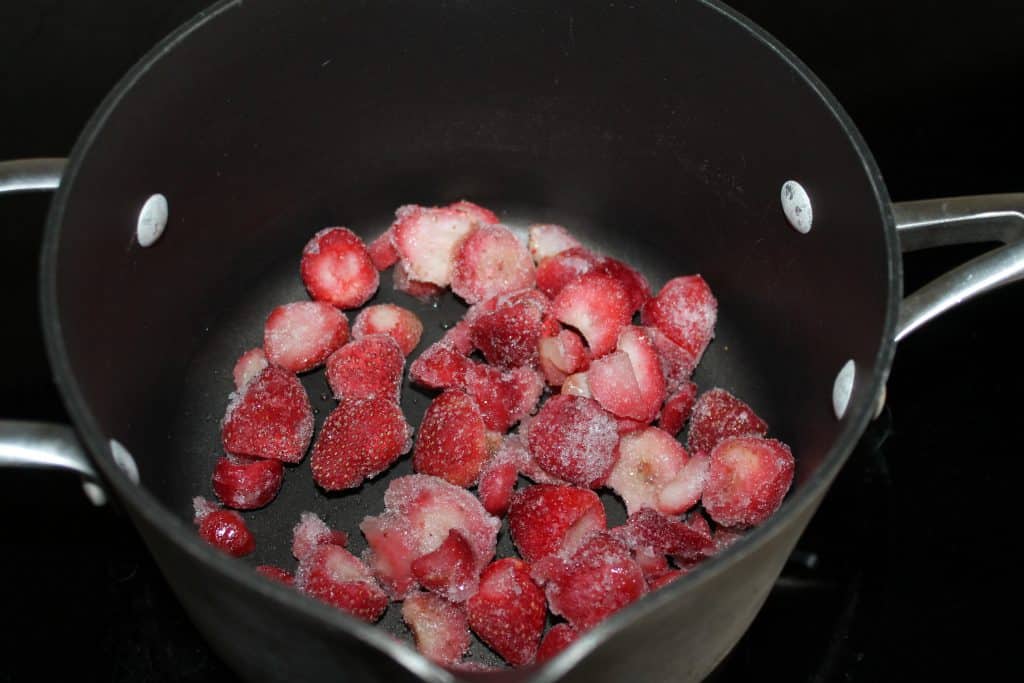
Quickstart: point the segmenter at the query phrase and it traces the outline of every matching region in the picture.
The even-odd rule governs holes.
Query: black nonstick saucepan
[[[121,81],[89,123],[68,160],[15,161],[0,165],[3,191],[57,188],[47,225],[41,275],[43,316],[50,361],[76,428],[8,422],[0,424],[0,460],[5,464],[53,464],[77,469],[128,511],[185,608],[221,657],[250,680],[447,679],[454,678],[390,636],[404,630],[394,608],[381,626],[369,626],[260,577],[244,562],[226,558],[199,541],[191,522],[191,496],[207,494],[235,357],[258,342],[264,316],[276,304],[306,298],[296,269],[302,245],[319,227],[344,224],[370,239],[385,228],[400,203],[440,204],[465,197],[494,209],[513,228],[540,221],[565,223],[591,246],[640,266],[655,286],[678,274],[702,272],[721,302],[717,336],[695,378],[700,386],[726,386],[753,405],[798,457],[794,489],[774,518],[683,579],[617,613],[543,668],[487,676],[545,681],[700,679],[724,657],[753,619],[792,548],[879,404],[897,340],[953,305],[1018,278],[1024,270],[1024,194],[890,204],[879,172],[854,126],[822,84],[784,48],[732,10],[711,2],[614,3],[568,2],[470,3],[235,0],[216,4],[161,43]],[[301,510],[316,510],[335,526],[353,531],[364,515],[379,512],[386,482],[410,469],[407,459],[355,494],[326,496],[315,490],[306,464],[289,470],[281,495],[269,508],[245,515],[259,542],[253,562],[288,563],[291,528]],[[989,239],[1006,243],[902,300],[901,250]],[[463,312],[449,297],[435,308],[394,293],[386,276],[376,299],[413,307],[427,325],[421,350]],[[320,422],[332,407],[321,374],[304,378]],[[416,424],[430,398],[406,386],[402,408]],[[151,246],[137,236],[161,222],[157,194],[167,202],[166,230]],[[795,231],[785,212],[799,205],[801,213]]]

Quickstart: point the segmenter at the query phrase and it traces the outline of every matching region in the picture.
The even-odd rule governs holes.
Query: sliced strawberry
[[[224,450],[233,455],[257,458],[277,459],[289,463],[299,462],[310,444],[314,423],[311,405],[302,384],[293,373],[275,366],[268,366],[239,391],[231,394],[221,426],[221,433]]]
[[[354,340],[337,350],[326,361],[326,377],[334,395],[339,401],[383,398],[395,402],[399,400],[405,359],[401,349],[393,338],[385,334],[373,334]]]
[[[432,283],[420,281],[412,278],[409,273],[407,265],[402,261],[398,261],[395,265],[393,273],[393,289],[406,294],[422,302],[431,302],[441,296],[446,289]]]
[[[532,287],[535,283],[535,270],[533,262],[527,249],[510,230],[500,225],[483,225],[466,236],[457,249],[451,279],[451,285],[453,292],[469,303],[476,303],[497,295]]]
[[[514,493],[509,510],[509,525],[511,536],[521,557],[531,563],[579,542],[593,531],[606,529],[605,511],[599,497],[593,491],[574,487],[538,484]]]
[[[673,570],[665,555],[648,548],[634,550],[634,560],[641,569],[648,586],[650,586],[651,582],[659,577]]]
[[[443,665],[452,665],[460,662],[470,646],[471,640],[465,608],[451,603],[443,598],[430,593],[416,593],[407,597],[402,606],[402,618],[412,632],[419,652],[429,659]]]
[[[295,373],[305,372],[319,366],[334,351],[349,339],[348,323],[344,315],[330,304],[318,301],[302,301],[276,307],[267,318],[264,329],[264,348],[268,361]]]
[[[544,382],[537,372],[528,367],[521,367],[506,371],[491,366],[480,364],[472,364],[465,373],[465,390],[475,401],[479,407],[487,429],[503,433],[532,412],[535,408],[544,389]]]
[[[529,289],[493,298],[486,303],[486,308],[474,310],[470,339],[473,346],[481,351],[487,362],[507,368],[513,368],[526,365],[537,366],[538,342],[550,317],[548,313],[550,303],[544,295],[537,290]]]
[[[541,642],[536,655],[536,663],[542,663],[552,658],[565,649],[579,637],[579,632],[566,622],[553,625],[544,636]]]
[[[674,479],[689,459],[687,452],[672,436],[654,426],[622,436],[617,447],[617,461],[606,482],[624,501],[629,515],[644,507],[656,507],[660,490]]]
[[[242,354],[237,361],[233,369],[233,378],[236,389],[241,390],[248,382],[259,374],[268,364],[267,360],[262,348],[253,348]]]
[[[685,575],[686,571],[678,569],[674,569],[665,573],[648,581],[648,588],[650,592],[657,590]]]
[[[500,222],[498,216],[492,211],[469,201],[465,200],[461,200],[451,204],[447,208],[457,211],[472,218],[482,225],[492,224],[496,224]]]
[[[266,578],[288,586],[293,586],[295,581],[294,576],[291,572],[277,566],[263,564],[265,565],[259,565],[255,568],[258,573]]]
[[[392,337],[401,349],[403,355],[407,356],[418,346],[423,330],[423,325],[414,312],[393,304],[380,304],[362,309],[354,321],[352,332],[355,339],[360,339],[367,336],[377,334],[384,334]]]
[[[451,529],[447,537],[437,549],[421,556],[412,562],[411,567],[412,574],[422,587],[439,595],[454,603],[462,603],[477,591],[479,583],[479,569],[469,542],[464,535],[455,529]]]
[[[445,345],[463,355],[468,355],[474,350],[474,346],[471,337],[472,324],[470,318],[472,312],[476,306],[471,306],[464,317],[449,328],[445,333],[440,341],[435,344]]]
[[[468,623],[473,632],[512,666],[524,666],[534,661],[543,630],[546,616],[545,593],[531,580],[529,564],[513,557],[496,560],[487,567],[480,578],[480,590],[467,601]]]
[[[645,429],[649,426],[647,423],[627,418],[616,417],[617,431],[620,437],[630,433]]]
[[[691,381],[685,381],[680,389],[667,398],[661,410],[658,422],[659,427],[670,434],[675,435],[679,433],[690,416],[696,399],[698,389],[696,384]]]
[[[500,520],[488,514],[474,495],[437,477],[416,474],[391,480],[384,497],[386,510],[377,517],[366,517],[360,525],[369,545],[365,557],[376,575],[395,598],[402,599],[418,586],[410,566],[415,560],[437,549],[448,538],[450,530],[457,529],[470,543],[476,563],[475,571],[480,571],[493,557]]]
[[[683,390],[693,373],[698,360],[689,352],[674,342],[666,335],[654,327],[647,327],[648,333],[657,350],[662,371],[666,381],[666,390],[669,395]]]
[[[715,522],[723,526],[744,528],[760,524],[778,509],[792,482],[795,463],[789,447],[777,440],[754,437],[733,437],[720,442],[711,452],[711,465],[702,499],[704,507]]]
[[[628,355],[639,389],[644,414],[636,419],[649,423],[655,418],[666,396],[666,383],[662,373],[658,354],[648,329],[635,326],[627,326],[621,331],[615,347]]]
[[[592,395],[589,384],[588,373],[584,372],[580,372],[568,376],[562,384],[560,393],[566,395],[588,398],[592,398]]]
[[[734,540],[738,538],[740,534],[735,534],[731,540],[727,538],[728,534],[722,534],[728,530],[721,526],[713,536],[707,519],[700,512],[692,512],[683,524],[693,534],[691,543],[680,553],[675,554],[673,558],[679,567],[685,569],[690,568],[701,561],[716,554],[729,545]],[[711,539],[712,548],[708,548],[706,539]]]
[[[275,498],[283,483],[283,466],[279,460],[243,460],[229,456],[218,459],[214,469],[212,480],[213,488],[218,498],[228,507],[244,510],[256,509],[268,504]]]
[[[566,285],[593,269],[601,262],[601,258],[583,247],[573,247],[545,259],[539,263],[536,273],[537,288],[550,298],[555,298]]]
[[[656,503],[652,506],[666,514],[682,514],[696,505],[699,501],[706,485],[710,464],[710,458],[706,453],[698,451],[684,465],[673,480],[665,484],[658,493]]]
[[[651,290],[650,286],[642,274],[619,260],[609,257],[603,257],[595,267],[594,271],[606,274],[616,279],[623,285],[629,296],[631,311],[635,312],[641,309],[651,297]]]
[[[326,419],[314,445],[310,464],[315,482],[328,492],[359,487],[365,480],[383,472],[411,447],[412,428],[408,425],[398,405],[388,398],[379,397],[358,401],[343,401]]]
[[[573,248],[582,247],[581,243],[562,226],[554,224],[535,224],[528,227],[528,249],[534,261],[538,265],[547,258]]]
[[[318,546],[325,544],[331,544],[343,547],[347,546],[348,538],[345,532],[331,530],[319,516],[311,512],[301,512],[300,520],[293,529],[293,538],[291,550],[294,557],[301,561],[313,553]]]
[[[198,528],[200,537],[215,548],[235,557],[241,557],[249,554],[255,550],[255,539],[247,527],[243,519],[238,513],[231,510],[220,509],[210,502],[200,497],[192,499],[195,512],[194,521]]]
[[[367,248],[368,253],[375,268],[379,271],[383,271],[395,264],[398,260],[398,254],[392,244],[392,231],[388,229],[369,244]]]
[[[509,506],[519,471],[523,468],[529,453],[517,435],[512,434],[504,438],[495,453],[487,460],[481,471],[477,494],[486,510],[493,515],[503,517]]]
[[[302,280],[313,299],[326,302],[338,308],[347,309],[360,306],[370,299],[379,287],[379,274],[362,240],[348,229],[337,227],[320,230],[304,247],[300,268]]]
[[[723,389],[715,388],[704,393],[697,399],[692,412],[687,444],[689,449],[709,452],[721,441],[729,437],[754,435],[763,436],[768,432],[768,425],[745,403]]]
[[[300,590],[316,599],[345,611],[371,623],[380,619],[387,607],[388,596],[377,584],[367,566],[358,558],[339,546],[326,544],[319,546],[299,564],[295,582]]]
[[[466,375],[474,365],[473,361],[449,344],[442,340],[432,345],[425,350],[411,363],[409,372],[410,380],[417,385],[434,389],[461,388],[466,385]]]
[[[445,391],[435,398],[426,411],[420,426],[413,453],[413,464],[416,472],[440,477],[458,486],[469,487],[477,482],[482,467],[488,456],[486,432],[483,416],[475,401],[462,391],[451,389]]]
[[[606,410],[614,415],[646,422],[648,407],[643,400],[640,390],[629,356],[624,351],[615,351],[593,361],[587,372],[588,385],[593,398]]]
[[[392,242],[411,280],[432,284],[442,288],[450,285],[457,250],[463,239],[482,223],[478,217],[457,208],[432,208],[409,205],[396,210],[396,219],[392,226],[393,235]]]
[[[668,555],[696,558],[711,554],[714,549],[714,542],[709,531],[668,517],[650,508],[643,508],[629,517],[625,525],[616,528],[610,533],[637,552],[659,555],[663,558]]]
[[[555,298],[552,305],[552,312],[559,321],[578,330],[586,340],[594,357],[600,357],[613,349],[621,329],[629,324],[632,316],[629,294],[617,279],[601,273],[587,273],[566,285]]]
[[[657,296],[645,304],[640,314],[643,324],[656,327],[687,352],[696,365],[713,336],[717,315],[717,302],[708,285],[699,274],[674,278],[666,283]]]
[[[538,347],[540,366],[549,385],[555,387],[562,386],[566,378],[570,375],[586,370],[589,364],[587,352],[582,339],[576,332],[568,329],[562,329],[554,336],[547,336],[539,338]]]
[[[591,399],[561,394],[548,400],[529,425],[528,442],[530,451],[536,461],[547,473],[581,487],[594,488],[602,485],[615,464],[615,447],[618,441],[616,420]]]

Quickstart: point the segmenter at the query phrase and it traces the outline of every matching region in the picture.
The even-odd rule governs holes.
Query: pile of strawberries
[[[326,364],[326,377],[337,402],[313,442],[310,466],[317,485],[327,492],[358,488],[411,450],[415,474],[391,480],[381,512],[359,524],[369,546],[360,559],[346,550],[348,536],[305,512],[294,530],[295,573],[265,564],[257,571],[368,621],[379,620],[391,601],[402,601],[402,614],[422,654],[447,666],[462,666],[472,632],[514,667],[546,660],[607,616],[691,570],[777,510],[791,483],[795,463],[787,445],[765,437],[768,427],[749,406],[721,388],[700,392],[690,378],[714,334],[718,303],[700,275],[676,277],[653,296],[645,277],[621,261],[591,252],[558,225],[532,225],[527,246],[489,211],[466,201],[439,208],[404,206],[389,229],[368,246],[345,227],[319,231],[302,250],[301,277],[313,299],[280,306],[266,318],[263,348],[244,352],[233,370],[236,385],[221,425],[225,455],[214,467],[213,488],[225,509],[199,497],[194,504],[201,537],[234,556],[251,553],[255,541],[237,512],[270,504],[281,487],[284,464],[300,463],[313,440],[314,422],[309,400],[296,375]],[[379,271],[394,267],[395,288],[425,300],[449,288],[470,306],[464,317],[410,364],[411,382],[437,392],[415,435],[398,405],[405,363],[424,330],[415,313],[390,303],[361,309],[350,330],[342,310],[362,307],[379,289]],[[629,516],[625,524],[609,529],[597,490],[605,486],[622,498]],[[505,515],[518,556],[495,559],[496,538]],[[549,610],[557,622],[544,634]],[[685,447],[676,437],[688,423]],[[517,490],[520,474],[533,483]]]

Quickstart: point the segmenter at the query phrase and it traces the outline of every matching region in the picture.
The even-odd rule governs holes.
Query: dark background
[[[973,677],[1014,667],[1016,613],[1019,479],[1022,360],[1017,330],[1024,294],[1019,284],[950,314],[901,343],[888,389],[889,406],[851,459],[753,628],[717,675],[720,680],[869,681],[944,675]],[[826,83],[856,122],[878,161],[894,200],[974,193],[1024,191],[1021,78],[1024,73],[1024,7],[1018,2],[745,1],[732,3],[794,50]],[[233,681],[185,618],[128,522],[114,510],[89,506],[74,477],[49,473],[1,472],[0,477],[0,597],[7,623],[0,645],[0,681],[30,681],[68,672],[83,681]],[[0,3],[0,158],[66,155],[89,115],[120,76],[159,39],[208,3],[204,0],[72,2]],[[0,280],[4,296],[0,416],[66,420],[48,371],[37,321],[35,270],[47,196],[27,196],[0,200]],[[982,249],[970,247],[913,255],[906,260],[907,291]]]

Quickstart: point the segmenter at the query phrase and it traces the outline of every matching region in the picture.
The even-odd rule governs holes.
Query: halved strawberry
[[[714,388],[704,393],[697,399],[692,412],[687,444],[689,449],[709,452],[721,441],[729,437],[754,435],[763,436],[768,432],[768,425],[748,405],[725,390],[718,388]]]
[[[604,508],[597,494],[590,490],[567,486],[537,484],[514,493],[509,510],[509,527],[512,538],[520,555],[528,562],[534,562],[546,556],[574,546],[591,533],[606,528],[606,518]]]
[[[546,611],[544,592],[531,580],[529,564],[514,558],[504,558],[494,562],[485,569],[481,577],[479,591],[468,600],[467,609],[469,626],[475,634],[510,664],[514,666],[524,666],[534,661],[545,623]]]
[[[535,263],[539,265],[545,259],[576,247],[581,247],[581,243],[562,226],[554,224],[533,224],[528,227],[528,249]]]
[[[528,431],[528,443],[530,451],[537,463],[548,473],[581,487],[594,488],[602,485],[615,464],[615,447],[618,442],[617,426],[614,418],[591,399],[561,394],[548,400],[530,423]]]
[[[636,419],[650,423],[657,415],[660,407],[665,399],[666,383],[662,373],[658,354],[648,328],[627,325],[621,332],[616,343],[616,348],[628,355],[639,389],[644,414]]]
[[[567,623],[562,622],[552,626],[544,636],[537,651],[535,662],[539,664],[544,662],[550,659],[565,649],[579,637],[579,632]]]
[[[423,325],[414,312],[393,304],[381,304],[366,307],[360,311],[355,320],[352,328],[353,338],[358,339],[375,334],[384,334],[392,337],[401,349],[403,355],[407,356],[418,346],[423,330]]]
[[[443,287],[448,286],[451,282],[456,252],[461,241],[482,223],[478,217],[453,207],[427,207],[408,205],[399,208],[396,212],[396,219],[392,226],[392,242],[410,279]]]
[[[592,393],[590,389],[588,376],[588,372],[579,372],[568,376],[562,384],[560,393],[566,395],[588,398],[592,398]]]
[[[539,339],[538,350],[540,366],[549,385],[555,387],[562,386],[566,378],[572,374],[586,370],[589,365],[589,359],[583,342],[580,336],[572,330],[566,329],[561,329],[556,336],[546,336]]]
[[[394,290],[404,293],[422,302],[430,302],[436,299],[444,293],[445,288],[432,283],[420,281],[411,277],[406,262],[398,261],[394,267],[392,281]]]
[[[399,406],[388,397],[378,397],[359,401],[343,401],[326,419],[314,445],[310,464],[315,482],[328,492],[359,487],[365,480],[383,472],[411,447],[412,428],[408,425]]]
[[[464,317],[458,321],[448,329],[442,337],[435,345],[439,344],[447,346],[455,350],[462,355],[468,355],[475,349],[471,337],[471,332],[472,328],[471,317],[473,311],[478,305],[470,307]]]
[[[477,591],[479,583],[479,569],[469,542],[461,532],[454,528],[449,531],[448,536],[437,549],[421,556],[412,562],[411,567],[412,574],[422,587],[444,597],[451,602],[458,603],[464,602]]]
[[[666,514],[682,514],[696,505],[699,501],[706,485],[710,464],[710,457],[705,453],[697,450],[679,471],[674,479],[664,485],[658,493],[656,503],[652,506]]]
[[[431,593],[416,593],[407,597],[402,606],[402,618],[413,634],[418,651],[429,659],[443,665],[450,665],[458,663],[466,653],[471,642],[465,607],[453,604],[443,598]]]
[[[268,366],[240,390],[231,394],[221,426],[222,443],[225,451],[236,456],[275,459],[290,463],[300,462],[312,438],[314,422],[311,405],[302,384],[293,373],[275,366]]]
[[[256,571],[261,575],[270,580],[275,581],[288,586],[293,586],[295,581],[294,576],[291,572],[277,566],[264,564],[255,567]]]
[[[657,577],[653,578],[648,581],[648,588],[650,592],[657,590],[680,578],[687,572],[678,568],[674,570],[671,570]]]
[[[306,372],[322,364],[325,359],[349,339],[349,325],[343,313],[330,304],[318,301],[302,301],[276,307],[267,318],[264,329],[264,348],[267,359],[274,364],[296,373]]]
[[[268,364],[267,360],[262,348],[257,347],[249,350],[242,354],[237,361],[233,369],[233,378],[236,389],[241,390],[248,382],[259,374]]]
[[[658,422],[659,427],[670,434],[675,435],[679,433],[690,416],[696,399],[698,389],[696,384],[691,381],[684,381],[680,389],[667,398],[661,410]]]
[[[338,308],[346,309],[360,306],[370,299],[379,287],[379,274],[362,240],[347,228],[336,227],[320,230],[304,247],[300,269],[302,280],[313,299],[326,302]]]
[[[500,450],[486,462],[481,470],[477,493],[483,506],[490,514],[500,517],[506,513],[515,487],[518,475],[518,464]]]
[[[632,316],[630,295],[616,278],[600,273],[591,272],[583,275],[565,286],[554,299],[551,312],[562,323],[577,329],[586,340],[594,357],[599,357],[612,350],[622,328],[629,324]]]
[[[458,246],[451,278],[451,285],[453,292],[469,303],[476,303],[500,294],[533,287],[535,283],[535,270],[533,262],[526,248],[510,230],[500,225],[482,225],[467,235]]]
[[[452,209],[457,211],[474,219],[482,225],[492,224],[496,224],[500,222],[498,217],[493,211],[466,200],[461,200],[448,205],[447,209]]]
[[[392,232],[389,228],[370,243],[367,248],[368,253],[375,268],[379,271],[383,271],[395,264],[398,260],[398,254],[392,244]]]
[[[723,526],[743,528],[754,526],[763,522],[777,510],[792,482],[795,463],[789,447],[780,441],[755,437],[732,437],[720,442],[711,452],[711,465],[702,499],[704,507],[715,522]]]
[[[433,344],[425,350],[411,363],[409,373],[410,379],[414,384],[433,389],[461,388],[466,385],[466,374],[474,365],[473,361],[450,344],[443,340]]]
[[[480,309],[474,309],[470,334],[470,341],[475,348],[479,349],[489,363],[508,368],[514,368],[526,365],[537,366],[538,342],[550,317],[547,312],[551,304],[542,293],[533,289],[528,289],[490,299]]]
[[[245,510],[260,508],[272,501],[280,490],[283,480],[283,466],[279,460],[244,460],[230,456],[219,458],[215,466],[212,481],[213,488],[218,498],[228,507]]]
[[[617,447],[617,462],[607,478],[606,485],[612,488],[624,501],[629,515],[644,507],[656,507],[661,489],[675,478],[689,458],[685,449],[670,435],[654,426],[629,433],[621,437]]]
[[[300,562],[296,575],[295,585],[303,592],[327,604],[334,606],[371,623],[380,619],[387,607],[388,597],[375,581],[367,566],[358,558],[337,545],[325,544],[319,546],[309,555]]]
[[[465,373],[465,390],[475,401],[479,407],[487,429],[503,433],[532,412],[537,404],[543,391],[544,382],[536,371],[528,367],[521,367],[506,371],[483,364],[472,364]]]
[[[666,283],[657,296],[642,307],[641,316],[643,324],[656,327],[691,355],[696,365],[713,336],[717,315],[717,302],[708,285],[699,274],[674,278]]]
[[[582,247],[574,247],[562,251],[557,254],[544,259],[538,266],[536,273],[537,288],[550,298],[555,298],[565,286],[591,270],[601,262],[601,257]]]
[[[668,394],[673,394],[683,389],[695,370],[697,359],[689,352],[674,342],[665,334],[654,327],[647,327],[648,333],[657,350],[662,371],[666,381],[666,390]]]
[[[593,398],[606,410],[614,415],[642,421],[646,418],[647,408],[641,396],[639,387],[628,355],[621,351],[615,351],[593,361],[587,372],[588,385]]]
[[[728,531],[723,527],[719,527],[714,535],[706,518],[700,512],[696,511],[689,514],[683,525],[691,532],[691,540],[681,552],[674,554],[673,558],[679,567],[685,569],[691,568],[703,560],[716,554],[740,536],[736,533],[730,537]],[[710,539],[711,546],[709,549],[707,539]]]
[[[482,414],[475,401],[462,391],[450,388],[437,396],[427,409],[419,429],[413,452],[413,464],[416,472],[440,477],[458,486],[469,487],[477,482],[482,467],[488,456],[486,428]]]
[[[348,538],[345,532],[331,530],[319,516],[311,512],[301,512],[300,520],[293,528],[293,538],[291,550],[294,557],[301,561],[313,553],[318,546],[325,544],[331,544],[343,547],[347,546]]]
[[[709,532],[664,515],[650,508],[643,508],[630,515],[625,525],[613,529],[611,534],[637,552],[663,556],[668,555],[692,558],[703,557],[712,553],[714,549],[714,542]]]
[[[395,402],[399,400],[405,359],[400,347],[393,338],[385,334],[374,334],[353,340],[333,353],[326,361],[326,377],[334,395],[339,401],[383,398]]]
[[[631,311],[635,312],[641,309],[651,297],[651,291],[650,286],[642,274],[621,261],[610,257],[603,257],[593,270],[606,274],[616,279],[623,285],[629,296]]]
[[[235,557],[241,557],[249,554],[255,550],[255,539],[238,513],[231,510],[221,509],[209,501],[200,497],[194,497],[193,504],[195,513],[194,520],[201,538],[219,550]]]

